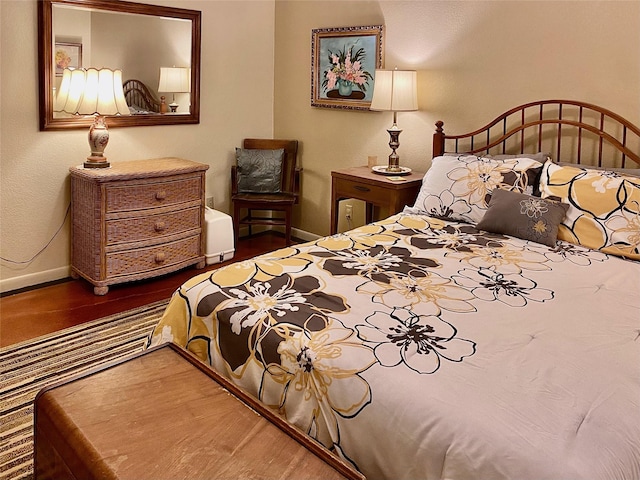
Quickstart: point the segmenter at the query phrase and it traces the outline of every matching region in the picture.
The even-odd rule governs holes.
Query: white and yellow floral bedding
[[[481,232],[471,225],[404,213],[350,232],[285,249],[197,276],[177,290],[150,343],[176,341],[360,469],[369,479],[640,479],[640,264],[560,241],[555,248],[506,236]]]

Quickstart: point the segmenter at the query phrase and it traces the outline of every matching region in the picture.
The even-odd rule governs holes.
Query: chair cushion
[[[237,177],[238,181],[238,192],[243,193],[281,193],[282,169],[284,154],[284,149],[248,149],[236,148]]]

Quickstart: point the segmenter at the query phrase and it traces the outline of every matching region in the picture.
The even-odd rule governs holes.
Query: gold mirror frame
[[[39,35],[38,54],[40,130],[55,130],[88,128],[93,122],[92,117],[62,118],[54,118],[53,105],[54,72],[52,72],[53,58],[53,5],[62,5],[107,11],[176,18],[191,21],[191,106],[189,114],[177,115],[151,115],[107,116],[109,127],[144,126],[186,124],[199,124],[200,110],[200,70],[201,48],[201,11],[130,2],[122,0],[38,0],[38,31]]]

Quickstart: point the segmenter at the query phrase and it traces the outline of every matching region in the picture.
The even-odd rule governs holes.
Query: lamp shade
[[[183,93],[190,92],[190,69],[185,67],[160,67],[160,76],[158,92]]]
[[[63,76],[59,90],[54,103],[54,110],[58,112],[65,112],[70,114],[93,115],[129,115],[130,111],[124,96],[121,70],[99,69],[94,68],[73,70],[66,68],[63,72]]]
[[[370,109],[377,111],[413,111],[418,110],[417,91],[417,76],[416,71],[384,70],[375,70],[375,77],[374,90]]]

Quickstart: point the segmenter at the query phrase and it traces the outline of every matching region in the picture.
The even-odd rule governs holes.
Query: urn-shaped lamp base
[[[88,136],[91,154],[84,163],[84,168],[106,168],[111,166],[104,155],[104,151],[108,143],[109,138],[109,134],[105,118],[100,115],[95,115],[94,122],[90,128]]]

